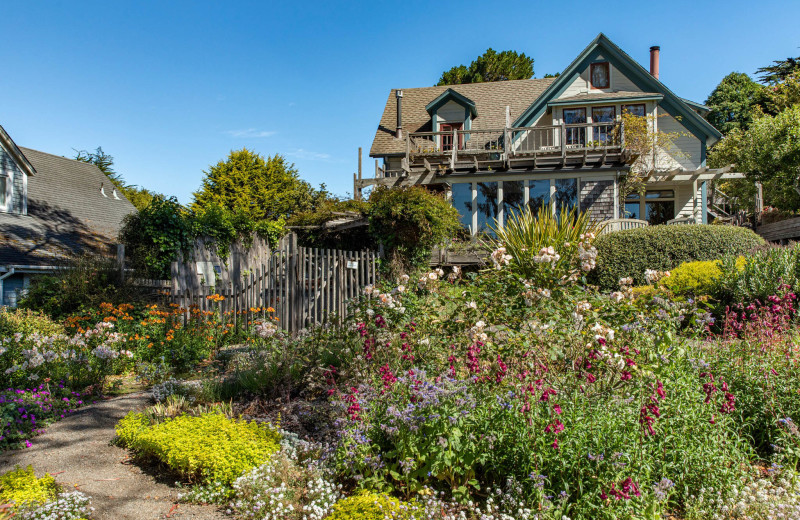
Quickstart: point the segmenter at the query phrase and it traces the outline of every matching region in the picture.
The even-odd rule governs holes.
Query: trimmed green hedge
[[[590,274],[590,281],[604,289],[611,290],[617,288],[619,279],[625,277],[633,277],[635,285],[645,285],[644,272],[648,269],[663,271],[671,270],[685,262],[719,259],[728,254],[741,255],[764,243],[763,239],[751,230],[739,227],[714,225],[660,225],[604,234],[593,243],[598,250],[597,267]]]

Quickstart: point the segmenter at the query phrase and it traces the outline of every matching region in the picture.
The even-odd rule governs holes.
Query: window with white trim
[[[663,224],[675,218],[675,191],[671,189],[662,189],[660,190],[647,190],[643,197],[638,193],[632,193],[627,196],[625,202],[625,218],[631,218],[645,220],[652,225]]]
[[[0,172],[0,211],[7,211],[10,201],[11,196],[10,192],[11,184],[11,180],[8,175],[4,172]]]

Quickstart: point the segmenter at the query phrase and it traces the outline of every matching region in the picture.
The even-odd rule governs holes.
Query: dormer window
[[[590,81],[592,88],[599,89],[606,89],[610,88],[610,70],[608,62],[603,62],[599,63],[593,63],[590,67]]]

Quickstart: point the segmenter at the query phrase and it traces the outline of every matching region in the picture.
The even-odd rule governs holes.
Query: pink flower
[[[25,443],[25,447],[28,448],[32,446],[32,443],[30,441],[26,440]]]
[[[560,405],[556,404],[554,404],[553,409],[556,414],[561,414],[562,412]]]

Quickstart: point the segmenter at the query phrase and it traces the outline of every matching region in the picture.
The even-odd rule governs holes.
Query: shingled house
[[[711,214],[706,187],[708,180],[743,177],[729,168],[713,170],[706,167],[706,150],[722,137],[703,117],[708,108],[677,96],[659,80],[659,47],[651,47],[649,72],[604,35],[598,35],[557,78],[550,78],[391,90],[369,154],[380,161],[374,179],[355,178],[355,192],[369,186],[432,185],[444,190],[461,215],[462,223],[476,235],[496,219],[502,223],[506,215],[528,205],[534,210],[549,203],[555,212],[564,207],[590,212],[596,220],[629,219],[642,225],[669,223],[705,223]],[[648,118],[652,129],[678,136],[672,148],[656,149],[645,194],[634,193],[620,201],[619,188],[632,164],[621,116],[624,111]]]
[[[14,306],[20,290],[28,284],[31,276],[54,270],[70,257],[87,253],[109,253],[116,240],[123,218],[136,210],[134,206],[112,186],[107,177],[94,165],[17,146],[4,129],[0,126],[0,305]]]

